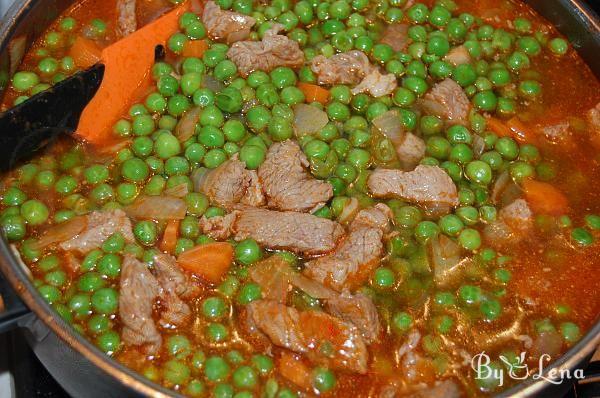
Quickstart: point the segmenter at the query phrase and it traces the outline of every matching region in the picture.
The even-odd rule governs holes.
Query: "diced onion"
[[[401,121],[400,116],[397,110],[388,111],[377,117],[372,121],[373,125],[383,134],[390,139],[390,140],[396,147],[402,144],[403,140],[404,142],[405,134],[404,129]]]
[[[329,121],[327,114],[314,106],[305,104],[297,104],[292,107],[294,114],[294,123],[293,125],[296,136],[300,137],[314,134],[321,130]]]
[[[54,226],[47,230],[32,246],[34,249],[39,250],[44,248],[50,245],[69,240],[82,232],[87,226],[87,218],[84,216],[78,216],[66,222]]]
[[[134,218],[141,219],[167,220],[171,220],[175,219],[180,220],[184,218],[187,211],[187,207],[184,200],[170,196],[164,195],[159,196],[141,196],[136,199],[133,204],[129,205],[124,209],[129,216]]]
[[[185,142],[195,134],[196,125],[198,122],[202,109],[199,107],[194,107],[185,113],[177,124],[175,131],[175,135],[181,142]]]

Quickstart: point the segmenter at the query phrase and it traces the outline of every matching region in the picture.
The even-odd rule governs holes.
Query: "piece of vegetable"
[[[330,94],[329,90],[314,84],[299,82],[297,86],[304,94],[307,102],[320,102],[321,104],[325,104],[329,101]]]
[[[532,210],[536,213],[554,215],[561,215],[568,212],[568,200],[564,194],[555,187],[550,184],[530,179],[523,180],[522,187],[525,193],[526,199]]]
[[[182,183],[167,189],[164,191],[164,195],[166,195],[178,198],[182,198],[186,196],[189,192],[189,188],[187,183]]]
[[[68,240],[74,237],[83,231],[87,226],[87,218],[84,216],[78,216],[64,223],[56,225],[47,230],[37,241],[32,244],[32,248],[35,250],[40,250],[50,245]]]
[[[141,219],[168,220],[180,220],[184,218],[187,211],[187,207],[184,200],[172,196],[163,195],[159,196],[140,196],[130,205],[123,210],[131,217]]]
[[[119,41],[107,47],[102,51],[101,60],[105,66],[105,71],[102,83],[97,93],[84,110],[81,116],[77,130],[77,136],[95,145],[103,145],[112,138],[112,127],[126,111],[133,101],[143,94],[151,84],[151,69],[155,60],[155,46],[160,45],[165,45],[170,36],[179,30],[179,18],[189,7],[188,1],[158,19]]]
[[[202,278],[208,282],[216,284],[222,281],[232,264],[234,256],[234,250],[232,245],[227,242],[216,242],[197,246],[191,249],[184,251],[178,258],[178,262],[180,266]]]
[[[170,220],[167,224],[164,231],[162,240],[160,245],[160,249],[172,255],[175,251],[179,232],[180,220]]]
[[[537,137],[532,129],[527,128],[521,120],[516,117],[513,117],[505,122],[503,122],[493,117],[489,117],[487,120],[487,125],[493,132],[502,137],[511,137],[521,143],[528,143],[533,144],[537,141]]]
[[[396,147],[400,146],[404,142],[405,134],[399,112],[396,110],[392,110],[386,112],[375,118],[372,122],[376,129],[386,136],[394,145]]]
[[[208,49],[208,43],[204,40],[189,40],[184,43],[182,54],[183,57],[192,57],[201,58],[206,50]]]
[[[79,35],[75,40],[68,54],[72,57],[75,64],[81,68],[85,69],[89,68],[100,61],[102,54],[102,49],[93,41]]]
[[[175,135],[181,142],[185,142],[195,134],[195,129],[202,111],[202,107],[194,107],[186,112],[181,118],[176,127],[175,131]]]
[[[301,137],[305,135],[311,135],[320,131],[329,121],[327,113],[313,106],[305,104],[297,104],[292,107],[294,114],[294,121],[293,126],[296,137]]]
[[[280,374],[285,378],[302,388],[307,389],[311,387],[311,374],[308,366],[303,363],[301,359],[291,352],[284,351],[279,359],[278,366]]]

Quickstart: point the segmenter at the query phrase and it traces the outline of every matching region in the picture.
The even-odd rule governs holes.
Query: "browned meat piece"
[[[116,32],[119,37],[124,37],[129,35],[137,30],[136,5],[136,0],[117,0],[116,6],[117,10],[117,23]]]
[[[162,339],[152,317],[154,302],[160,293],[160,287],[156,279],[144,264],[131,255],[125,255],[123,263],[120,281],[119,310],[119,317],[124,326],[122,330],[122,339],[126,345],[144,346],[149,354],[155,354],[159,349],[162,343]]]
[[[199,185],[200,191],[207,195],[211,202],[215,203],[224,208],[230,210],[237,204],[241,202],[250,205],[255,205],[260,206],[263,202],[262,191],[255,172],[246,170],[244,163],[234,157],[222,164],[214,170],[206,172]]]
[[[572,134],[570,130],[570,126],[568,122],[561,122],[559,123],[542,126],[539,128],[546,139],[552,142],[559,142],[564,141],[570,139]]]
[[[337,54],[329,58],[320,55],[313,58],[311,66],[312,71],[316,73],[319,84],[326,84],[330,85],[337,84],[358,84],[363,78],[372,68],[368,58],[363,52],[356,50],[346,52]]]
[[[589,129],[590,138],[592,143],[595,147],[600,149],[600,101],[596,106],[588,111],[586,115],[587,122]]]
[[[351,90],[352,94],[356,95],[360,93],[366,93],[376,98],[391,94],[397,88],[397,80],[395,74],[383,74],[376,68],[372,68],[366,75],[360,83]]]
[[[313,210],[323,206],[333,195],[333,189],[329,183],[315,179],[306,171],[309,164],[299,145],[290,140],[280,143],[275,143],[270,147],[265,160],[258,170],[258,176],[262,185],[267,198],[268,207],[279,210],[303,212]]]
[[[381,327],[377,310],[372,300],[367,296],[361,293],[352,294],[344,290],[341,294],[326,300],[326,311],[332,315],[352,324],[356,326],[367,344],[377,341],[381,332]]]
[[[276,24],[265,33],[261,41],[240,41],[233,44],[227,53],[228,58],[237,65],[238,71],[241,75],[245,77],[253,71],[258,70],[269,72],[277,67],[284,66],[292,68],[299,68],[304,62],[304,55],[297,42],[290,39],[286,36],[277,33],[283,28],[280,24]]]
[[[409,26],[406,24],[389,24],[384,31],[380,42],[391,46],[394,51],[401,51],[405,50],[410,41],[408,34],[408,30]]]
[[[527,203],[524,199],[516,199],[511,203],[503,207],[499,212],[498,220],[486,226],[484,230],[484,237],[492,244],[499,244],[509,241],[515,243],[526,237],[533,227],[533,214]]]
[[[412,171],[408,172],[392,169],[377,169],[370,175],[367,184],[372,195],[378,198],[399,198],[413,203],[417,203],[427,208],[435,208],[439,210],[439,213],[449,211],[451,207],[458,205],[458,200],[457,189],[453,181],[444,170],[436,166],[419,165]]]
[[[357,328],[337,318],[322,312],[312,311],[300,311],[271,300],[259,300],[248,305],[249,316],[258,329],[269,337],[274,344],[305,355],[312,361],[336,369],[348,370],[363,374],[367,371],[368,352],[366,345]],[[325,354],[325,347],[329,348],[330,353]]]
[[[469,53],[467,49],[463,44],[450,50],[448,54],[444,58],[444,60],[450,63],[455,66],[463,64],[471,63],[471,58]]]
[[[401,144],[396,146],[396,153],[403,169],[409,171],[414,169],[425,155],[426,151],[426,144],[421,138],[410,132],[407,132],[404,136],[404,138]]]
[[[161,287],[160,296],[162,306],[161,321],[161,325],[169,325],[182,326],[191,318],[191,311],[189,307],[182,299],[189,299],[197,296],[199,292],[199,288],[182,272],[174,258],[161,252],[154,257],[154,268],[157,279]]]
[[[245,40],[250,34],[250,29],[255,25],[256,20],[249,16],[235,12],[221,9],[215,2],[211,0],[205,4],[202,16],[202,20],[207,30],[209,37],[214,40],[224,40],[228,43],[233,43],[241,40]]]
[[[435,115],[444,119],[450,123],[462,123],[466,121],[471,107],[471,103],[461,87],[452,79],[448,78],[440,82],[435,84],[432,89],[428,92],[420,102],[421,107],[425,113]]]
[[[108,237],[117,232],[121,232],[127,243],[131,243],[135,241],[132,230],[131,221],[123,211],[118,209],[107,211],[94,211],[86,216],[87,225],[83,232],[72,238],[59,244],[60,249],[67,251],[77,251],[85,254],[94,249],[99,248]]]
[[[343,228],[336,222],[305,213],[289,212],[281,212],[247,207],[242,209],[233,226],[235,240],[239,241],[250,237],[254,239],[262,246],[272,249],[283,249],[307,255],[323,254],[333,250],[344,232]]]
[[[199,222],[200,227],[204,234],[205,234],[216,240],[226,240],[232,235],[234,224],[240,212],[235,211],[224,216],[217,216],[209,218],[203,216]]]
[[[305,275],[335,290],[352,289],[362,285],[368,278],[383,256],[384,249],[382,240],[384,233],[388,231],[391,212],[388,207],[379,203],[376,207],[364,210],[358,214],[350,226],[348,235],[332,254],[308,262],[304,271]]]

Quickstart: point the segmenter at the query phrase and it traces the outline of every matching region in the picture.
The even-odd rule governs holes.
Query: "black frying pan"
[[[0,293],[7,310],[0,313],[0,332],[17,327],[23,328],[27,340],[38,357],[55,379],[74,397],[163,397],[180,395],[151,382],[108,357],[70,327],[39,295],[29,280],[23,268],[19,265],[5,240],[0,238],[0,272],[5,278],[0,277]],[[18,0],[0,25],[0,82],[6,84],[20,62],[14,51],[15,44],[29,44],[45,30],[73,1],[67,0]],[[600,76],[600,22],[596,14],[581,0],[527,0],[529,4],[543,16],[556,25],[561,32],[567,36],[596,75]],[[600,319],[583,339],[556,361],[546,368],[547,372],[565,369],[585,368],[600,343]],[[502,393],[501,397],[515,396],[520,397],[538,396],[543,397],[560,397],[572,386],[567,382],[556,385],[542,379],[534,380],[530,379]],[[588,380],[600,379],[598,375],[588,374]]]

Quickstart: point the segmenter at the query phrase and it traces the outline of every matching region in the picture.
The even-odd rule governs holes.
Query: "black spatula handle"
[[[78,73],[58,83],[51,88],[36,95],[0,115],[0,170],[6,171],[12,168],[20,161],[29,157],[39,149],[62,133],[71,133],[76,130],[81,114],[86,106],[96,93],[101,84],[104,73],[104,65],[98,64],[89,69]]]

